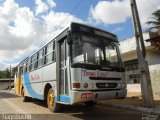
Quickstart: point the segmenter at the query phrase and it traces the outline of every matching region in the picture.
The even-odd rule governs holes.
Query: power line
[[[154,9],[157,10],[156,6],[149,0],[148,0]]]

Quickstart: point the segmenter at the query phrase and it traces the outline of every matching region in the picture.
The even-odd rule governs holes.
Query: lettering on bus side
[[[85,76],[90,77],[96,77],[96,75],[97,77],[96,72],[86,71]]]
[[[83,70],[84,77],[104,77],[104,78],[108,76],[108,73],[105,71],[93,71]]]
[[[97,76],[100,77],[106,78],[108,75],[109,74],[105,71],[106,72],[102,71],[97,71]]]
[[[31,75],[31,81],[37,80],[41,80],[40,79],[39,75],[38,75],[34,74],[36,75]]]

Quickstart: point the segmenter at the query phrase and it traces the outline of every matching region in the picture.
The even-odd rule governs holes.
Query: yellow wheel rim
[[[54,95],[53,91],[51,91],[48,96],[48,102],[50,107],[52,107],[54,104]]]

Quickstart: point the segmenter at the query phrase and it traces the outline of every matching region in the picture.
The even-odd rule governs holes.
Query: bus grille
[[[99,88],[116,88],[117,87],[117,83],[96,83],[96,87]]]

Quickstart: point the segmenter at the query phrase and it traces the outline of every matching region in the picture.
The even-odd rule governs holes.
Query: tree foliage
[[[0,78],[10,78],[10,71],[7,67],[7,69],[3,71],[0,71]]]
[[[6,68],[6,70],[0,71],[0,78],[10,78],[10,74],[12,78],[13,77],[14,77],[15,74],[17,70],[17,67],[13,67],[10,72],[10,69]]]
[[[160,9],[157,10],[152,13],[152,17],[151,18],[152,20],[147,21],[148,26],[149,25],[151,25],[153,26],[149,28],[151,29],[156,28],[156,29],[160,27]]]

